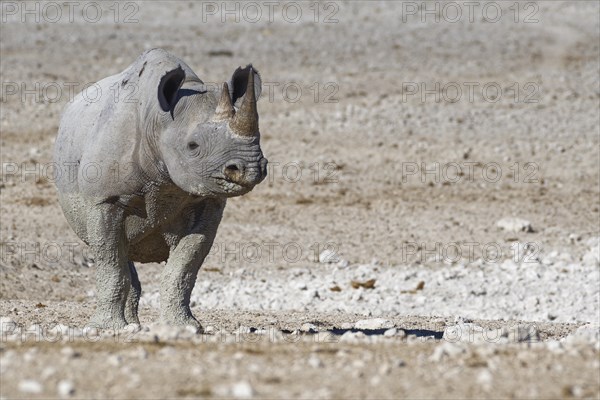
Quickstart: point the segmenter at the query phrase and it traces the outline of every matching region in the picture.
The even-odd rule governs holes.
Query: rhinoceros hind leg
[[[139,300],[141,295],[141,285],[133,262],[129,261],[129,268],[131,280],[131,287],[128,294],[126,301],[125,308],[125,318],[128,324],[139,324],[138,311]]]

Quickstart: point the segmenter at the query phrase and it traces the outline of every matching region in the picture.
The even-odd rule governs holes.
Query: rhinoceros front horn
[[[223,121],[231,119],[235,115],[235,111],[229,94],[229,89],[227,83],[223,83],[221,97],[217,106],[213,119],[215,121]]]
[[[248,78],[246,92],[242,104],[230,123],[230,127],[233,131],[235,133],[241,136],[253,137],[259,135],[258,118],[254,82],[254,70],[250,67]]]

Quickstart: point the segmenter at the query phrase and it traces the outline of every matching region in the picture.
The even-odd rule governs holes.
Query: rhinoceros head
[[[261,151],[256,100],[260,93],[261,81],[258,72],[250,65],[245,68],[238,68],[228,83],[223,83],[220,93],[208,92],[195,96],[195,100],[186,99],[186,104],[175,107],[177,100],[182,98],[181,87],[185,74],[181,68],[168,72],[159,86],[159,102],[163,111],[170,111],[172,123],[161,135],[159,142],[160,151],[170,177],[175,184],[184,190],[195,195],[206,196],[231,197],[245,194],[266,177],[267,169],[267,160]],[[185,113],[184,117],[177,113]]]

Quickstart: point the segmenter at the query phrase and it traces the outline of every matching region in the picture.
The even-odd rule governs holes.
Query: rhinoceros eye
[[[190,141],[187,145],[188,152],[188,156],[193,157],[195,157],[194,158],[198,156],[200,151],[200,145],[195,141]]]

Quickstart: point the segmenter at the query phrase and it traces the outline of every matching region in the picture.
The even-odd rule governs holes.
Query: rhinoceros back
[[[186,80],[201,82],[189,67],[178,58],[161,49],[152,49],[144,53],[132,64],[120,73],[101,80],[81,92],[66,107],[61,120],[55,146],[54,159],[61,171],[56,183],[59,193],[83,193],[93,197],[108,197],[123,194],[136,189],[124,179],[115,179],[115,173],[129,174],[139,158],[139,150],[143,140],[143,135],[148,133],[148,123],[162,114],[156,99],[157,83],[164,72],[180,65],[186,72]]]
[[[145,52],[132,64],[120,73],[101,80],[81,92],[65,108],[60,124],[54,151],[54,160],[58,169],[56,184],[60,204],[70,225],[82,240],[87,241],[86,211],[93,204],[137,193],[144,183],[140,176],[145,166],[156,164],[159,160],[148,159],[148,149],[140,149],[144,142],[144,135],[151,134],[152,121],[163,115],[156,100],[157,83],[165,72],[180,65],[186,71],[186,80],[202,83],[188,66],[176,57],[161,49],[154,49]]]

